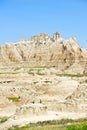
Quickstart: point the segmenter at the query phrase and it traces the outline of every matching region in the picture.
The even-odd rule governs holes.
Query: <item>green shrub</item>
[[[1,117],[0,120],[0,124],[6,122],[8,119],[8,117]]]
[[[33,84],[37,84],[39,82],[36,81],[34,82],[33,83]]]
[[[43,82],[48,83],[52,83],[52,81],[46,80]]]
[[[20,97],[7,97],[9,101],[10,100],[14,102],[19,102],[20,101]]]
[[[41,76],[44,75],[45,75],[45,74],[41,72],[37,72],[36,74]]]

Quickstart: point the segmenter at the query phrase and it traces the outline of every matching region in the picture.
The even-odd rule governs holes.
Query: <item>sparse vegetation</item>
[[[8,117],[0,117],[0,124],[6,122],[8,119]]]
[[[39,68],[43,69],[46,68],[50,68],[47,66],[35,66],[32,68]]]
[[[56,75],[60,76],[73,77],[80,77],[87,76],[87,75],[81,74],[58,74]]]
[[[14,102],[19,102],[20,101],[20,97],[7,97],[9,101],[10,100]]]
[[[75,77],[82,77],[84,75],[80,74],[63,74],[64,76]]]
[[[48,83],[52,83],[52,81],[46,80],[43,82]]]
[[[18,72],[0,72],[0,74],[18,74]]]
[[[86,118],[84,119],[73,120],[71,119],[63,119],[59,120],[45,121],[41,122],[33,123],[28,124],[22,127],[15,126],[11,128],[7,129],[10,130],[61,130],[59,129],[64,130],[87,130],[87,119]]]
[[[29,126],[25,125],[27,126],[21,127],[16,126],[8,129],[9,130],[67,130],[63,127],[65,126],[57,126],[59,125],[55,126],[48,126],[50,125],[46,126],[41,126],[43,127],[39,126],[33,127]]]
[[[37,84],[39,82],[36,81],[34,82],[33,83],[33,84]]]
[[[46,74],[38,71],[36,74],[41,76]]]

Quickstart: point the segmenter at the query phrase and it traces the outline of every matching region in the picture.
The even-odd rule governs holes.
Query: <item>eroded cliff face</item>
[[[7,116],[8,118],[7,122],[1,125],[0,124],[0,129],[6,129],[14,126],[23,124],[22,120],[23,118],[24,123],[34,122],[43,120],[51,120],[63,118],[70,118],[74,119],[87,117],[87,65],[86,61],[87,57],[87,51],[79,46],[75,38],[70,38],[69,40],[65,40],[61,37],[59,33],[55,33],[52,39],[48,34],[41,34],[37,36],[33,36],[30,40],[21,39],[18,43],[13,44],[9,43],[0,46],[0,116]]]
[[[73,38],[73,37],[68,40],[63,40],[65,39],[61,38],[60,34],[56,32],[53,36],[52,38],[47,34],[43,33],[36,36],[33,36],[30,40],[26,39],[23,39],[18,42],[14,44],[10,43],[6,43],[6,44],[0,46],[0,62],[20,62],[18,63],[25,61],[29,63],[31,65],[40,65],[53,66],[58,67],[63,70],[68,68],[74,63],[78,61],[82,66],[85,66],[86,63],[84,62],[83,64],[83,61],[86,61],[87,57],[87,51],[85,49],[81,48],[79,44],[77,42],[75,38]]]
[[[87,58],[87,52],[82,48],[79,45],[75,39],[76,38],[70,38],[69,40],[65,40],[62,38],[61,38],[59,33],[55,33],[53,37],[54,38],[49,38],[51,37],[47,34],[42,34],[35,36],[34,36],[29,40],[23,39],[19,41],[19,42],[15,44],[7,43],[1,46],[0,47],[0,60],[5,61],[3,60],[11,61],[15,61],[13,62],[20,61],[29,61],[33,60],[33,59],[42,61],[45,60],[47,61],[47,58],[49,61],[56,60],[82,60],[86,58]]]

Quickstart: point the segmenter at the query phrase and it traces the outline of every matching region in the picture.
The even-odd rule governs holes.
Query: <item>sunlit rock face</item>
[[[44,65],[58,67],[58,68],[63,70],[67,69],[73,64],[78,62],[78,64],[82,64],[81,65],[84,69],[86,62],[82,62],[87,60],[87,51],[85,49],[81,48],[77,41],[76,42],[76,38],[72,37],[70,39],[66,40],[63,39],[58,32],[54,33],[53,37],[50,37],[49,34],[43,33],[40,34],[35,36],[32,36],[31,39],[22,39],[18,42],[14,44],[10,43],[6,43],[0,46],[0,62],[29,62],[30,65],[34,64],[35,65]],[[86,68],[84,72],[85,74],[86,72]]]
[[[41,121],[65,119],[69,118],[70,119],[87,118],[87,61],[86,63],[87,57],[87,52],[85,49],[81,48],[76,39],[76,38],[72,37],[66,40],[62,38],[60,34],[56,31],[51,38],[49,34],[43,33],[31,37],[31,39],[27,39],[23,38],[19,41],[15,43],[11,43],[7,42],[0,46],[0,117],[8,117],[7,121],[0,124],[0,130],[4,130],[9,128],[13,126],[21,126],[21,125]]]

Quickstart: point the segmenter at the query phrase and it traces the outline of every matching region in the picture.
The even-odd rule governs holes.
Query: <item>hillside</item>
[[[29,64],[31,66],[35,66],[39,65],[44,66],[51,66],[58,67],[58,69],[63,70],[69,70],[66,72],[71,72],[73,67],[76,68],[79,64],[80,69],[76,70],[76,73],[81,73],[79,72],[80,70],[82,74],[83,73],[86,66],[87,52],[85,49],[81,48],[79,44],[78,43],[74,37],[73,39],[73,37],[67,40],[65,40],[61,37],[59,33],[55,32],[52,38],[47,34],[44,33],[34,36],[30,39],[23,39],[16,43],[15,44],[11,43],[6,43],[0,46],[0,62],[4,62],[6,63],[13,62],[18,63],[25,62]],[[73,65],[75,66],[72,66]]]
[[[87,62],[86,64],[87,56],[87,51],[79,46],[75,38],[70,38],[69,40],[65,40],[61,37],[59,33],[55,33],[52,39],[48,34],[41,34],[37,36],[33,36],[30,40],[21,40],[15,44],[11,43],[6,43],[0,46],[0,120],[6,117],[3,124],[1,120],[0,128],[2,130],[6,130],[11,127],[16,125],[20,126],[28,123],[33,122],[52,120],[63,119],[61,118],[68,119],[66,118],[73,119],[77,119],[87,117]]]

